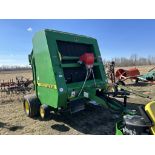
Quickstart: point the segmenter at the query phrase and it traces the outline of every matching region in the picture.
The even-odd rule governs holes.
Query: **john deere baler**
[[[34,86],[35,94],[25,96],[23,104],[25,112],[27,116],[32,117],[36,116],[40,113],[42,119],[46,118],[50,113],[51,111],[58,112],[69,112],[73,113],[85,109],[85,105],[94,103],[100,106],[104,106],[110,110],[117,112],[121,114],[120,120],[116,123],[116,134],[155,134],[155,101],[149,102],[145,107],[140,105],[140,115],[126,108],[127,96],[128,92],[124,90],[126,89],[115,84],[111,87],[108,82],[98,46],[96,39],[90,37],[68,33],[61,32],[52,30],[44,30],[35,34],[33,41],[33,48],[31,53],[29,56],[29,61],[32,68]],[[124,99],[123,103],[115,99],[116,95],[121,95]],[[109,97],[112,95],[114,97]]]
[[[108,100],[103,94],[107,89],[107,79],[98,45],[96,39],[90,37],[68,33],[61,32],[52,30],[43,30],[35,34],[33,38],[33,48],[31,53],[29,56],[29,61],[32,67],[33,79],[35,91],[35,95],[31,95],[25,96],[24,104],[24,108],[27,115],[31,117],[35,116],[40,112],[41,117],[43,118],[48,115],[51,110],[68,110],[73,113],[84,109],[86,104],[93,100],[94,101],[101,105],[108,106],[109,101],[109,106],[120,109],[122,107],[116,103]]]

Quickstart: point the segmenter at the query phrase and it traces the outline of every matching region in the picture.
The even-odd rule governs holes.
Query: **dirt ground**
[[[94,106],[89,106],[86,110],[70,115],[57,115],[52,113],[47,120],[43,121],[39,118],[33,118],[35,119],[28,118],[25,114],[23,110],[22,100],[23,98],[23,94],[15,94],[7,95],[3,93],[0,93],[0,134],[3,135],[9,134],[13,135],[28,134],[32,135],[36,134],[47,135],[70,135],[93,134],[98,134],[98,135],[102,134],[106,135],[115,133],[115,123],[120,115],[112,113],[108,110],[102,107]],[[155,91],[155,85],[150,84],[141,82],[141,83],[134,85],[128,85],[129,87],[142,93],[148,94],[150,96],[154,99]],[[14,80],[16,76],[23,76],[32,79],[31,71],[21,71],[11,72],[0,72],[0,80],[5,79],[5,81],[12,79],[12,77]],[[138,97],[134,95],[130,95],[127,102],[131,105],[140,104],[146,104],[150,100]],[[142,74],[148,71],[152,66],[146,66],[144,67],[138,67]]]

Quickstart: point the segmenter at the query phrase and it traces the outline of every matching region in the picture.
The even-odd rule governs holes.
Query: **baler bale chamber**
[[[47,30],[47,29],[36,33],[33,39],[33,48],[31,53],[29,56],[29,61],[32,68],[34,87],[35,91],[35,95],[31,95],[25,96],[24,103],[24,108],[27,115],[28,116],[32,117],[40,113],[41,117],[44,118],[48,115],[51,110],[58,111],[64,111],[68,110],[72,113],[85,109],[85,104],[89,104],[90,101],[94,101],[101,105],[108,106],[109,104],[115,108],[121,109],[120,105],[113,101],[109,101],[105,95],[102,95],[107,89],[108,82],[102,60],[98,45],[96,39],[90,37],[68,33],[61,32],[53,30]],[[92,64],[85,64],[92,61]]]

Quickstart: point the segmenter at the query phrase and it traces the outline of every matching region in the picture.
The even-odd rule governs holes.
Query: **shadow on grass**
[[[99,106],[90,105],[84,110],[73,114],[65,113],[61,114],[57,114],[51,113],[50,116],[44,121],[49,121],[49,124],[51,120],[53,120],[57,122],[57,123],[51,125],[51,129],[54,130],[56,130],[63,133],[66,132],[67,132],[72,128],[77,131],[83,134],[98,135],[114,135],[115,133],[115,127],[116,123],[120,117],[121,115],[122,114],[114,113],[113,113],[109,110],[103,107]],[[138,108],[139,104],[138,105],[134,103],[127,103],[127,107],[130,109],[135,109],[139,112]],[[35,119],[43,121],[41,118],[37,117]]]
[[[52,129],[62,132],[66,132],[70,130],[70,128],[63,124],[55,124],[51,126]]]
[[[14,131],[19,130],[25,128],[22,126],[18,126],[14,125],[12,126],[6,123],[0,122],[0,128],[5,128],[11,131]]]
[[[72,114],[67,113],[61,114],[51,114],[48,120],[49,121],[50,119],[55,121],[58,122],[58,123],[51,126],[51,128],[60,132],[66,132],[70,130],[69,126],[70,127],[76,130],[81,133],[85,134],[100,135],[111,135],[115,134],[115,124],[118,119],[118,114],[111,113],[109,110],[99,106],[90,106],[85,109],[85,110]]]

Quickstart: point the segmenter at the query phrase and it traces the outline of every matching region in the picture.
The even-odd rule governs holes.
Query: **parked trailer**
[[[134,67],[127,69],[120,68],[116,70],[116,73],[115,70],[115,62],[112,61],[108,66],[107,75],[109,79],[110,79],[112,83],[118,83],[122,85],[125,85],[125,81],[129,79],[132,81],[134,80],[136,84],[137,83],[140,81],[147,82],[148,82],[152,84],[155,84],[155,70],[154,72],[155,67],[151,68],[148,72],[142,75],[140,73],[139,69],[135,67]]]
[[[137,83],[138,81],[138,76],[140,76],[140,72],[137,68],[133,68],[125,69],[119,68],[121,69],[116,70],[115,76],[116,76],[117,81],[122,81],[122,82],[128,79],[135,80]]]

